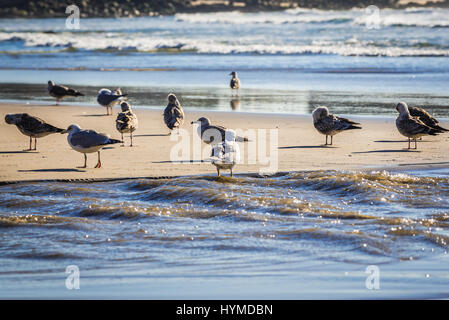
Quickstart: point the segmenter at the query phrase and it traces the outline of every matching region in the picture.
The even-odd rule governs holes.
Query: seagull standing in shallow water
[[[58,133],[64,130],[51,125],[47,123],[43,120],[37,117],[30,115],[26,113],[19,113],[17,114],[7,114],[5,117],[5,122],[9,124],[14,124],[19,130],[22,134],[30,137],[30,145],[28,151],[33,150],[37,150],[37,139],[48,135],[54,133]],[[35,138],[34,149],[32,149],[32,138]]]
[[[230,76],[231,74],[232,78],[230,82],[231,93],[233,96],[233,90],[236,90],[237,92],[237,97],[238,95],[238,91],[240,87],[241,84],[240,81],[237,76],[237,72],[233,71],[229,74]]]
[[[77,91],[66,86],[60,85],[55,84],[53,81],[48,81],[48,92],[51,96],[57,98],[56,105],[59,105],[60,100],[67,96],[76,96],[74,97],[81,96],[85,96],[81,92]]]
[[[400,113],[396,120],[396,125],[399,132],[404,136],[408,138],[408,149],[411,149],[410,144],[412,138],[415,143],[415,149],[417,149],[417,139],[425,135],[430,135],[434,136],[444,131],[430,127],[420,120],[420,118],[411,116],[407,105],[405,102],[401,102],[396,106],[396,110]]]
[[[72,123],[67,129],[62,131],[61,133],[68,133],[67,139],[69,144],[74,150],[84,154],[84,165],[82,168],[87,168],[87,153],[91,153],[98,152],[98,160],[97,164],[94,168],[101,168],[100,151],[104,146],[111,144],[121,143],[124,141],[113,139],[111,139],[108,135],[97,132],[93,130],[85,130],[81,129],[78,125]]]
[[[330,114],[328,108],[324,106],[320,106],[315,109],[312,114],[314,127],[318,130],[317,131],[326,136],[326,140],[325,145],[332,145],[333,141],[333,136],[343,131],[347,130],[358,129],[363,129],[357,125],[359,125],[359,123],[340,117]],[[328,136],[332,137],[331,138],[330,144],[328,144]]]

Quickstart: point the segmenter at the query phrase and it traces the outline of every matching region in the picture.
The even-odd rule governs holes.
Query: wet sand
[[[219,124],[232,129],[253,130],[266,129],[266,154],[278,158],[277,172],[309,170],[362,170],[378,168],[403,169],[412,167],[427,168],[449,166],[449,134],[442,134],[436,137],[424,137],[423,141],[418,141],[418,150],[407,151],[407,140],[396,130],[394,117],[350,117],[362,124],[364,130],[356,130],[342,133],[334,137],[334,145],[330,147],[323,146],[325,137],[317,132],[313,126],[311,116],[279,114],[261,114],[234,112],[217,112],[191,111],[187,109],[183,129],[188,131],[190,135],[196,134],[190,122],[202,116],[206,116],[215,124]],[[38,140],[38,151],[22,151],[29,147],[29,138],[21,134],[15,126],[9,125],[2,120],[0,126],[0,156],[1,160],[0,181],[19,181],[57,179],[99,179],[141,177],[161,177],[206,174],[216,174],[215,167],[208,163],[199,161],[189,162],[189,158],[180,158],[188,162],[171,162],[170,152],[178,142],[169,138],[167,128],[163,122],[162,110],[138,109],[134,109],[139,119],[139,129],[135,132],[134,147],[129,147],[129,136],[125,135],[125,148],[117,144],[101,151],[102,168],[95,169],[97,154],[88,154],[88,169],[78,168],[83,165],[83,155],[71,149],[67,142],[67,135],[54,134]],[[105,116],[105,108],[80,106],[52,106],[3,103],[0,107],[2,117],[8,113],[20,113],[25,112],[37,116],[54,125],[63,128],[75,122],[82,127],[110,134],[112,138],[121,138],[115,127],[115,120],[118,108],[114,108],[114,116]],[[249,146],[245,143],[242,155],[244,163],[236,165],[234,173],[259,173],[261,168],[267,168],[268,164],[260,163],[260,156],[255,164],[248,163],[248,152]],[[278,145],[271,145],[274,151],[270,151],[270,140],[269,129],[278,129]],[[449,128],[449,121],[445,120],[440,123]],[[201,147],[206,148],[204,142]]]

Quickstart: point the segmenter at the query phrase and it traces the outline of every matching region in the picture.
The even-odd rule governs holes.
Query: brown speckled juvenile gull
[[[23,134],[30,137],[30,145],[28,150],[37,150],[37,139],[48,135],[54,133],[62,132],[64,130],[51,125],[47,123],[43,120],[37,117],[30,115],[26,113],[19,113],[17,114],[7,114],[5,117],[5,122],[9,124],[14,124],[19,130]],[[34,149],[32,149],[32,138],[36,139],[35,140]]]
[[[449,130],[439,125],[439,121],[429,114],[425,109],[417,107],[408,107],[409,112],[412,117],[419,117],[420,120],[425,124],[430,127],[434,129],[439,130],[442,132],[446,132],[449,131]]]
[[[121,134],[122,140],[124,141],[123,137],[123,133],[130,133],[130,137],[131,141],[130,146],[133,146],[133,132],[137,129],[138,125],[138,121],[137,117],[132,110],[128,102],[125,101],[121,103],[121,108],[122,112],[117,115],[116,122],[116,128]]]
[[[48,92],[51,96],[57,98],[56,105],[58,105],[60,100],[67,96],[85,96],[82,93],[66,86],[56,84],[52,81],[48,81]]]
[[[356,125],[360,125],[360,124],[347,119],[330,114],[328,108],[324,106],[319,106],[312,112],[314,126],[317,130],[317,131],[326,136],[326,140],[325,145],[328,145],[328,136],[331,136],[331,141],[329,145],[332,145],[333,141],[333,136],[343,131],[362,128]]]
[[[111,144],[121,143],[124,141],[112,139],[107,135],[102,133],[98,133],[93,130],[85,130],[81,129],[78,125],[72,123],[67,129],[62,131],[61,133],[68,133],[67,139],[69,144],[74,150],[84,154],[84,158],[85,160],[83,168],[87,168],[87,157],[86,153],[91,153],[98,152],[98,162],[95,168],[101,168],[100,154],[100,150],[105,146]]]
[[[399,113],[399,115],[396,120],[396,125],[399,132],[403,135],[408,138],[408,149],[410,149],[410,142],[412,138],[415,143],[415,149],[417,149],[417,139],[421,137],[426,135],[430,135],[434,136],[443,131],[431,128],[422,121],[421,121],[419,117],[413,117],[410,113],[407,104],[403,102],[399,102],[396,108]]]
[[[171,130],[178,128],[183,124],[185,116],[182,107],[177,98],[173,93],[170,93],[167,98],[168,100],[168,104],[164,111],[164,121],[168,128]]]

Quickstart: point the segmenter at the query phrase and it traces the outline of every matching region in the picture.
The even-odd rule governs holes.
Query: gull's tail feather
[[[76,96],[84,96],[84,94],[78,91],[71,89],[70,88],[67,92],[67,95]]]
[[[237,136],[235,140],[235,141],[240,142],[250,142],[250,141],[247,137],[243,137]]]
[[[362,129],[362,127],[354,125],[352,125],[348,127],[347,130],[356,129]]]
[[[123,141],[115,139],[109,139],[109,141],[105,144],[112,144],[123,143]]]
[[[438,125],[434,126],[434,129],[440,130],[441,132],[445,132],[449,131],[449,129],[444,128]]]

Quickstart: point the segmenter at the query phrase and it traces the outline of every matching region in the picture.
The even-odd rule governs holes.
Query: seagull
[[[121,134],[122,140],[124,141],[123,137],[123,133],[130,133],[131,142],[130,146],[133,146],[133,132],[137,129],[138,125],[138,121],[137,117],[133,112],[128,102],[125,101],[121,102],[121,112],[117,115],[116,122],[116,128]]]
[[[240,159],[239,146],[235,142],[236,138],[236,134],[234,130],[228,129],[225,134],[226,135],[225,140],[223,143],[216,144],[212,149],[211,160],[213,165],[216,166],[217,172],[217,176],[220,177],[220,170],[230,170],[230,176],[233,177],[233,168]]]
[[[104,88],[99,91],[99,93],[97,97],[97,102],[101,105],[107,108],[107,115],[112,115],[112,110],[113,106],[120,102],[121,102],[122,98],[127,96],[127,94],[122,94],[121,88],[118,88],[114,91]],[[109,113],[109,108],[111,111],[111,113]]]
[[[55,84],[53,81],[48,81],[48,92],[51,96],[56,98],[56,105],[59,105],[59,101],[65,97],[68,96],[85,96],[81,92],[77,91],[66,86],[60,85]]]
[[[210,120],[204,117],[202,117],[195,121],[191,122],[191,124],[197,123],[201,124],[200,125],[197,130],[198,134],[202,140],[204,142],[208,144],[213,143],[211,142],[217,143],[221,143],[225,140],[227,128],[217,125],[211,125]],[[245,137],[236,136],[235,141],[240,142],[248,142],[249,140]]]
[[[164,111],[164,121],[167,126],[170,130],[174,130],[172,129],[177,128],[179,133],[179,127],[183,124],[185,115],[184,114],[182,107],[179,102],[176,96],[172,93],[170,93],[167,98],[168,98],[168,104]]]
[[[237,90],[237,97],[238,95],[238,91],[240,87],[240,81],[237,76],[237,72],[233,71],[228,75],[232,75],[232,80],[231,78],[230,84],[231,92],[233,92],[233,90]]]
[[[420,120],[425,124],[430,127],[434,129],[439,130],[442,132],[446,132],[449,131],[449,129],[444,128],[439,125],[439,121],[430,115],[427,111],[422,108],[416,107],[408,107],[409,112],[412,117],[419,117]],[[399,112],[398,108],[397,109]]]
[[[403,135],[408,138],[408,149],[411,149],[410,144],[411,139],[413,139],[415,143],[415,149],[417,149],[417,139],[425,135],[430,135],[434,136],[444,131],[437,129],[435,129],[427,125],[417,117],[413,117],[410,113],[407,105],[405,102],[401,102],[396,106],[396,110],[400,113],[396,120],[396,125],[399,132]]]
[[[346,130],[357,129],[363,129],[357,125],[359,125],[359,123],[340,117],[330,114],[328,108],[324,106],[319,106],[312,113],[314,125],[318,132],[326,136],[326,140],[325,145],[332,145],[333,141],[333,136],[341,132]],[[331,136],[331,140],[330,144],[328,144],[328,136]]]
[[[14,124],[19,130],[22,134],[30,137],[30,145],[28,151],[33,150],[37,150],[37,139],[48,135],[54,133],[58,133],[64,130],[51,125],[47,123],[43,120],[37,117],[30,115],[26,113],[19,113],[17,114],[7,114],[5,117],[5,122],[9,124]],[[34,149],[32,149],[32,138],[35,138]]]
[[[108,135],[97,132],[93,130],[84,130],[80,128],[77,124],[71,124],[67,129],[62,131],[61,133],[68,133],[67,139],[69,144],[74,150],[84,154],[84,165],[82,168],[87,168],[87,157],[86,153],[91,153],[98,152],[98,162],[95,168],[101,168],[100,154],[100,150],[105,146],[110,144],[123,143],[121,140],[111,139]]]

